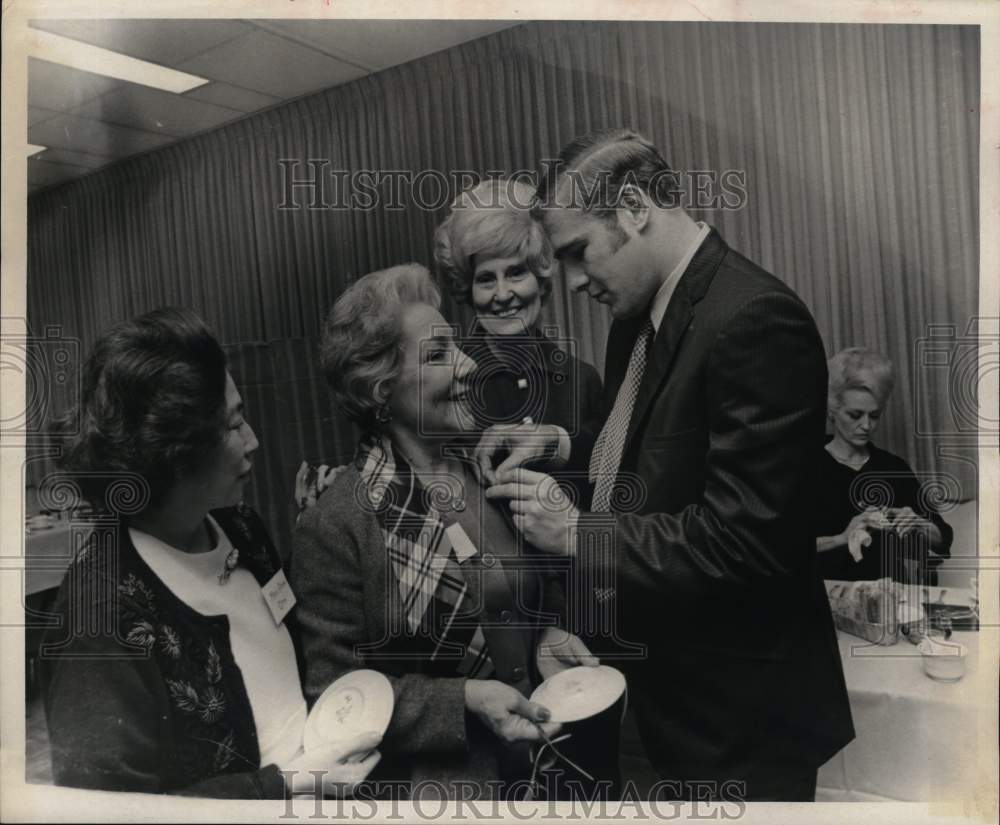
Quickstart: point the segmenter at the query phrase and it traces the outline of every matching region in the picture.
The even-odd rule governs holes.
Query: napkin
[[[870,546],[872,542],[872,538],[869,532],[864,528],[859,528],[852,531],[848,538],[848,551],[856,563],[862,561],[863,552],[862,548]]]

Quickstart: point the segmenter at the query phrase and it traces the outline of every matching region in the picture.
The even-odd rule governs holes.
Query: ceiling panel
[[[401,64],[417,58],[515,25],[509,21],[371,20],[254,20],[254,24],[272,31],[284,33],[301,42],[309,43],[327,53],[375,70]]]
[[[255,111],[281,102],[280,98],[275,97],[251,90],[219,82],[211,82],[188,92],[184,94],[184,98],[192,98],[247,113]]]
[[[239,20],[102,19],[98,20],[29,20],[30,26],[131,56],[171,67],[228,41],[252,31],[253,27]]]
[[[29,127],[60,114],[56,111],[50,110],[39,107],[29,106],[27,113],[27,124]]]
[[[242,112],[144,86],[129,83],[76,109],[74,114],[151,132],[175,136],[189,135],[221,125],[241,116]]]
[[[28,59],[28,106],[66,112],[121,85],[121,81],[107,77],[73,69],[33,58]]]
[[[89,169],[72,165],[48,162],[30,157],[28,164],[28,180],[29,186],[47,187],[79,177],[89,172]]]
[[[43,146],[68,149],[111,158],[118,158],[153,149],[173,142],[171,137],[114,125],[95,120],[69,115],[60,115],[29,129],[28,138],[30,143]]]
[[[506,21],[238,20],[97,19],[93,20],[31,20],[30,26],[207,78],[210,82],[181,96],[35,59],[29,59],[28,90],[28,142],[46,148],[31,161],[30,192],[40,191],[120,159],[174,143],[178,139],[221,126],[252,113],[310,93],[317,92],[517,24]]]
[[[367,74],[364,70],[268,32],[257,30],[250,34],[220,46],[177,66],[181,70],[214,80],[226,82],[282,98],[292,98],[352,80]]]

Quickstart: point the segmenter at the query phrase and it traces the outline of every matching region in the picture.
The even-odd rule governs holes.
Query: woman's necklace
[[[234,569],[237,567],[239,558],[239,551],[234,545],[225,558],[222,571],[218,577],[218,583],[220,586],[227,583]],[[206,521],[206,526],[209,530],[209,534],[214,546],[217,546],[221,538],[215,531],[210,522]]]
[[[866,450],[864,454],[860,455],[845,456],[838,454],[834,446],[834,442],[830,442],[826,448],[828,452],[836,461],[853,469],[858,470],[866,464],[870,457],[870,453]]]
[[[227,583],[232,572],[238,566],[239,552],[237,548],[233,547],[231,551],[227,555],[224,564],[222,573],[218,577],[218,583],[220,586]]]

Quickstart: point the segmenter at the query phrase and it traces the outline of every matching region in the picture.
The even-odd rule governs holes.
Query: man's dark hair
[[[222,442],[225,424],[226,358],[220,346],[201,319],[188,308],[162,308],[114,326],[99,337],[83,368],[80,403],[54,424],[54,433],[63,437],[64,452],[60,463],[65,469],[80,474],[75,480],[86,498],[101,509],[107,488],[116,481],[116,475],[140,474],[149,485],[150,504],[156,504],[178,478],[201,467],[214,448]]]
[[[656,206],[673,207],[680,204],[676,175],[651,142],[636,132],[628,129],[616,128],[590,132],[575,138],[562,149],[556,162],[547,166],[540,178],[537,194],[539,207],[562,205],[551,202],[563,178],[569,178],[571,204],[605,218],[611,216],[619,206],[623,187],[629,184],[636,186],[648,195]]]

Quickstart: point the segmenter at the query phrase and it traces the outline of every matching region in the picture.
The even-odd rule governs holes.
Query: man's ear
[[[619,220],[636,232],[642,232],[650,219],[651,204],[648,195],[638,186],[627,182],[620,190],[618,202],[618,208]]]

